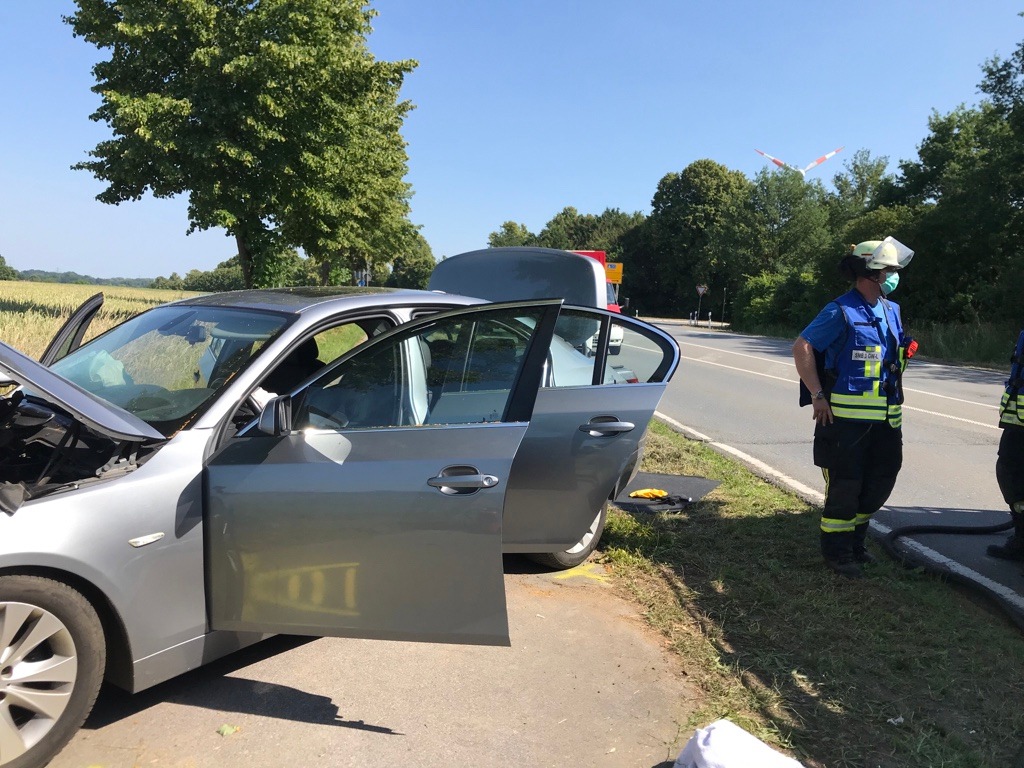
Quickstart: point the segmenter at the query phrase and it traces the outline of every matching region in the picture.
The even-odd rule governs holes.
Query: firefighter
[[[1015,532],[1001,545],[991,545],[986,549],[989,555],[1002,559],[1024,562],[1024,413],[1018,410],[1018,395],[1024,383],[1024,329],[1018,338],[1011,361],[1010,374],[1001,403],[999,424],[1002,430],[996,466],[996,477],[1001,492],[1010,509]]]
[[[821,551],[827,567],[849,579],[863,576],[862,566],[875,560],[865,546],[869,519],[889,499],[902,464],[902,372],[917,346],[904,333],[899,305],[886,298],[898,281],[897,271],[908,264],[914,252],[891,238],[861,242],[840,263],[840,272],[853,283],[852,289],[828,304],[797,338],[793,346],[794,361],[803,386],[801,405],[811,404],[815,426],[813,456],[815,465],[822,469],[826,492],[820,528]]]

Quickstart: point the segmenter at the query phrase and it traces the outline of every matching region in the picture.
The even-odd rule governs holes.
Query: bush
[[[733,305],[734,329],[749,331],[771,327],[802,328],[815,317],[825,303],[831,299],[812,274],[791,272],[779,274],[763,273],[749,279],[739,292]]]

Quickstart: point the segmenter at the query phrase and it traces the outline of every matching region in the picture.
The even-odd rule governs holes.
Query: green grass
[[[660,631],[706,698],[686,726],[700,727],[725,716],[769,743],[791,753],[810,768],[983,768],[1012,765],[1024,731],[1024,639],[1003,616],[939,579],[882,559],[861,582],[844,580],[823,568],[818,550],[818,509],[752,475],[743,467],[656,422],[652,425],[643,470],[703,476],[723,481],[716,490],[681,513],[630,515],[613,508],[603,543],[603,557],[611,566],[618,584],[640,603],[650,624]]]

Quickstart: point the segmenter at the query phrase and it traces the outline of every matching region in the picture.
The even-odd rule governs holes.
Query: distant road
[[[684,425],[742,451],[821,493],[825,489],[821,473],[811,462],[812,422],[810,408],[798,408],[798,381],[791,355],[792,342],[692,327],[682,321],[657,323],[678,340],[683,360],[658,410]],[[999,439],[998,408],[1006,373],[929,363],[914,359],[903,378],[907,396],[904,408],[904,465],[889,505],[966,509],[1005,510],[993,473]]]

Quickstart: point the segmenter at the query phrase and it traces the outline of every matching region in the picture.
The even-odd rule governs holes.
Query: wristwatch
[[[812,397],[816,400],[821,400],[825,399],[825,394],[823,390],[819,389]]]

